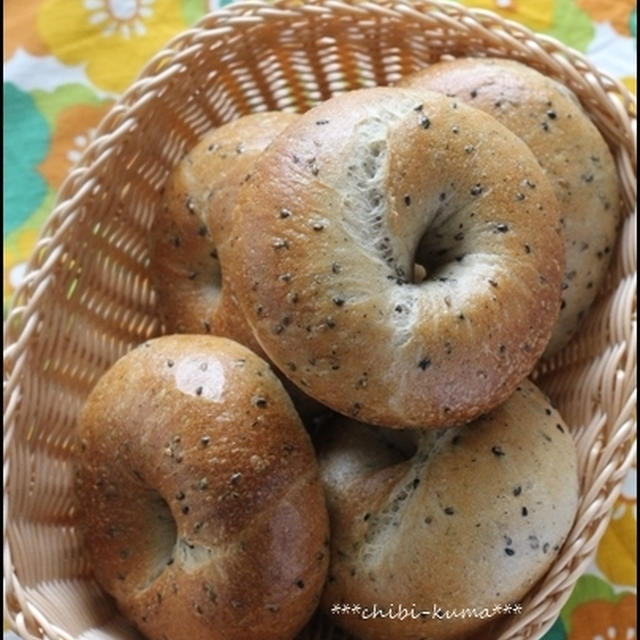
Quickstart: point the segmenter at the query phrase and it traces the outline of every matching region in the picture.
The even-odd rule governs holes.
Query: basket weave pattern
[[[4,611],[23,638],[137,638],[91,578],[91,569],[74,527],[70,458],[73,427],[78,410],[98,377],[124,352],[162,330],[154,313],[154,292],[149,284],[147,239],[168,173],[205,131],[246,113],[274,109],[302,112],[330,96],[355,88],[392,84],[401,77],[444,57],[489,55],[517,59],[553,77],[572,89],[608,142],[616,160],[622,190],[623,220],[607,281],[579,335],[552,360],[541,364],[533,376],[550,396],[570,426],[577,445],[581,478],[580,506],[572,531],[551,571],[524,600],[524,612],[505,621],[499,640],[538,639],[551,625],[578,578],[593,557],[625,475],[635,457],[636,345],[636,104],[623,85],[598,71],[582,56],[550,38],[534,34],[491,13],[442,2],[400,0],[372,2],[313,0],[305,4],[287,0],[275,3],[243,2],[206,17],[159,52],[100,124],[94,140],[60,189],[57,204],[43,229],[5,325],[4,379]],[[347,637],[318,615],[300,636],[306,640],[336,640]]]

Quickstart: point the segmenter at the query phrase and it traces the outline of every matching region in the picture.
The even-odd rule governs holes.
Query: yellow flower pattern
[[[636,527],[637,516],[636,511],[636,499],[623,496],[617,500],[610,523],[603,537],[599,546],[596,559],[598,567],[610,581],[618,585],[629,586],[635,586],[636,582],[637,552]]]
[[[168,0],[44,0],[37,14],[37,28],[53,53],[59,60],[68,65],[86,65],[86,74],[96,87],[113,92],[122,92],[135,78],[149,58],[160,49],[176,34],[187,27],[178,2]]]

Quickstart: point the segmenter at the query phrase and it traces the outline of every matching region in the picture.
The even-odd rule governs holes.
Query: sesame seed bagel
[[[229,337],[259,352],[259,347],[237,307],[229,288],[224,268],[218,257],[218,245],[225,241],[230,230],[231,216],[237,191],[250,172],[256,158],[278,133],[298,117],[294,114],[267,112],[244,116],[212,130],[185,156],[170,175],[165,191],[164,206],[158,213],[151,232],[151,275],[158,297],[157,310],[167,333],[209,333]]]
[[[527,143],[549,180],[559,203],[566,258],[561,307],[558,320],[543,356],[549,357],[564,347],[576,331],[591,305],[604,279],[610,259],[620,217],[618,180],[614,160],[604,139],[568,89],[550,78],[518,62],[498,59],[459,59],[435,64],[402,80],[398,85],[442,92],[490,114]]]
[[[116,600],[121,610],[151,640],[290,640],[305,623],[317,605],[326,576],[328,557],[328,518],[313,447],[287,394],[265,361],[241,345],[227,339],[203,335],[171,335],[149,341],[119,359],[96,384],[79,418],[75,451],[77,515],[97,580]]]
[[[475,638],[498,638],[499,633],[487,633],[486,624],[499,620],[495,607],[518,603],[551,566],[571,527],[577,508],[578,486],[575,444],[566,426],[542,392],[526,379],[504,404],[470,424],[449,429],[396,431],[372,428],[343,417],[322,433],[326,441],[318,444],[321,475],[326,491],[332,536],[329,576],[321,607],[329,614],[336,603],[359,604],[359,612],[331,617],[360,640],[459,640],[481,630]],[[474,610],[492,615],[460,614]],[[381,617],[391,608],[393,615]]]
[[[374,87],[337,96],[308,111],[284,131],[257,160],[250,178],[237,195],[233,233],[222,254],[240,305],[259,342],[271,360],[306,393],[335,410],[370,423],[395,427],[452,425],[475,417],[502,402],[530,371],[546,345],[558,312],[564,259],[555,198],[542,171],[524,143],[488,115],[433,92]]]

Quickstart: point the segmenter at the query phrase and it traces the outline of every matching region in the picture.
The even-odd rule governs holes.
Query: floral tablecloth
[[[224,0],[4,0],[4,83],[3,87],[4,175],[4,312],[24,271],[24,265],[62,181],[91,137],[91,132],[119,95],[132,81],[143,64],[175,34],[189,26],[204,13],[228,3]],[[631,470],[591,568],[578,582],[575,591],[544,640],[631,640],[636,638],[636,469]],[[636,0],[463,0],[466,5],[491,9],[534,30],[554,36],[566,44],[585,53],[602,70],[621,79],[632,91],[636,91]],[[5,638],[15,637],[5,629]]]

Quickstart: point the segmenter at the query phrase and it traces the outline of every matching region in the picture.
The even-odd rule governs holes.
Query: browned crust
[[[96,385],[79,420],[75,487],[78,500],[78,518],[98,581],[117,601],[124,613],[151,639],[289,640],[304,624],[316,606],[326,576],[328,533],[326,509],[313,448],[289,399],[267,363],[237,343],[217,337],[172,335],[149,341],[119,360]]]
[[[473,632],[484,628],[483,638],[494,637],[483,625],[498,618],[494,606],[518,603],[551,566],[570,529],[576,512],[578,495],[576,451],[567,426],[542,393],[530,381],[523,381],[512,397],[495,410],[470,425],[446,430],[415,432],[416,451],[407,460],[388,444],[397,432],[377,431],[343,418],[325,432],[326,441],[318,447],[321,472],[327,495],[332,532],[330,572],[321,607],[329,614],[334,603],[355,603],[372,612],[374,602],[385,612],[393,602],[395,615],[399,606],[429,613],[423,620],[366,618],[354,614],[331,617],[361,640],[414,640],[425,637],[435,640],[467,638]],[[471,616],[438,620],[433,617],[433,604],[451,612],[474,608],[479,612],[487,608],[494,616],[488,619]]]
[[[238,195],[234,234],[224,254],[238,300],[263,349],[277,366],[309,395],[342,413],[387,426],[446,426],[471,419],[502,402],[531,370],[546,345],[560,305],[560,285],[564,263],[556,200],[546,179],[526,145],[487,115],[435,93],[378,88],[351,92],[328,101],[310,111],[278,137],[257,162],[251,176]],[[429,265],[430,277],[424,284],[409,283],[414,254]],[[383,200],[387,207],[378,221],[375,208]],[[435,220],[420,241],[428,217]],[[369,197],[363,207],[348,204]]]
[[[531,68],[511,60],[467,58],[438,63],[403,79],[398,86],[428,89],[444,93],[488,113],[526,142],[549,179],[559,204],[566,259],[560,315],[543,356],[549,357],[566,345],[580,325],[603,282],[610,260],[620,218],[620,198],[616,168],[612,155],[604,139],[567,88]]]
[[[163,208],[158,212],[151,234],[151,273],[158,296],[158,312],[165,326],[165,333],[208,333],[232,338],[260,353],[260,349],[235,302],[218,255],[218,246],[225,242],[230,232],[232,211],[238,189],[250,173],[256,158],[278,133],[298,118],[295,114],[280,112],[267,112],[244,116],[211,131],[186,155],[170,175],[166,188]]]

